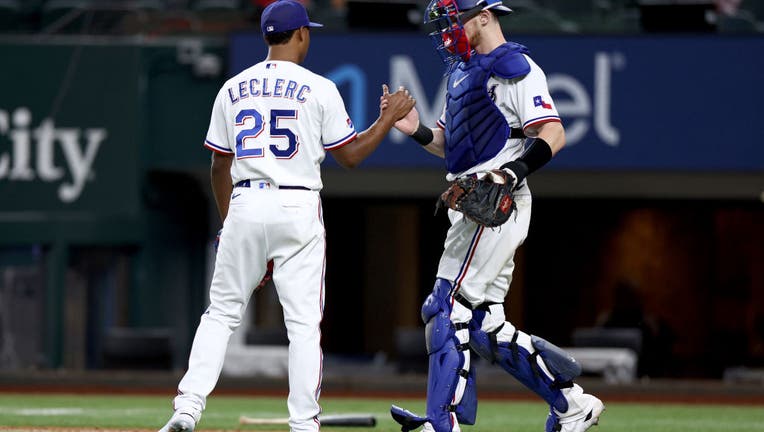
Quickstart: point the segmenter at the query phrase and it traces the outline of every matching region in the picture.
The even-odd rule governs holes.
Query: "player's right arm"
[[[531,70],[525,77],[508,87],[510,101],[522,125],[524,133],[529,139],[522,155],[516,159],[508,162],[500,167],[506,171],[514,177],[514,186],[520,185],[525,177],[536,171],[548,163],[566,144],[565,132],[555,105],[549,92],[546,77],[542,70],[529,58],[528,60],[531,65]]]
[[[356,140],[340,147],[332,150],[332,155],[339,164],[346,168],[354,168],[374,151],[393,127],[395,123],[413,109],[415,101],[410,95],[407,90],[401,90],[392,94],[388,94],[388,105],[385,110],[381,110],[380,115],[377,119],[369,128],[358,134]],[[387,92],[387,87],[385,84],[382,91]]]
[[[230,198],[233,188],[231,173],[231,168],[234,158],[233,154],[226,154],[213,152],[210,173],[212,189],[221,220],[225,221],[228,211]]]
[[[221,219],[224,223],[228,210],[230,196],[233,188],[231,174],[231,168],[234,160],[235,154],[230,142],[227,126],[228,122],[225,111],[225,96],[221,87],[213,106],[209,127],[205,141],[204,146],[212,151],[210,175],[212,190]]]
[[[411,137],[416,141],[427,151],[441,158],[445,158],[445,137],[444,130],[439,127],[433,128],[428,128],[420,123],[418,112],[414,106],[402,119],[395,122],[394,127],[398,130]],[[387,87],[383,86],[383,94],[380,99],[380,108],[383,112],[388,107],[387,92]]]
[[[445,134],[443,129],[438,127],[434,128],[430,128],[433,134],[433,141],[428,144],[423,146],[424,149],[433,154],[441,158],[445,158]]]

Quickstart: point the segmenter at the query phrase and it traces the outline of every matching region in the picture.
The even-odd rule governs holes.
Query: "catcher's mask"
[[[444,62],[448,66],[447,73],[457,62],[469,60],[472,54],[472,50],[463,23],[478,14],[483,10],[491,10],[498,15],[505,15],[513,12],[503,4],[501,0],[431,0],[425,11],[424,23],[433,28],[429,35],[435,44],[437,50]]]

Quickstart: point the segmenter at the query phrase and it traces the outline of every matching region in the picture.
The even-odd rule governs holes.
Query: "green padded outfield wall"
[[[193,74],[191,65],[179,62],[177,45],[100,44],[82,45],[73,44],[0,43],[0,180],[0,244],[35,242],[65,238],[100,243],[138,240],[146,172],[153,170],[184,172],[206,170],[209,165],[209,152],[202,147],[211,105],[223,78],[200,78]],[[113,230],[113,224],[121,224],[122,230]]]
[[[52,217],[75,218],[88,214],[100,216],[119,215],[136,216],[139,206],[138,167],[143,125],[138,115],[141,102],[141,52],[139,47],[88,46],[0,45],[0,58],[4,59],[0,73],[0,212],[56,212]]]
[[[0,266],[16,265],[6,257],[32,250],[42,250],[44,343],[46,366],[62,366],[71,344],[63,305],[73,291],[67,281],[76,272],[104,303],[81,312],[88,315],[89,334],[102,334],[112,326],[172,328],[180,341],[174,348],[176,360],[184,358],[193,326],[203,306],[208,207],[202,189],[209,186],[196,178],[209,169],[209,153],[202,145],[212,102],[222,82],[222,75],[200,76],[193,71],[193,57],[212,51],[220,59],[223,43],[196,40],[190,57],[176,41],[104,41],[72,38],[39,40],[0,40]],[[104,274],[108,277],[124,277],[128,292],[118,304],[108,303],[113,296],[94,283]],[[115,265],[98,257],[120,257],[130,271],[126,274]],[[174,319],[160,313],[170,301],[179,308]],[[103,345],[103,341],[88,341],[90,351]],[[98,367],[97,353],[85,362]],[[99,315],[90,309],[103,309]]]

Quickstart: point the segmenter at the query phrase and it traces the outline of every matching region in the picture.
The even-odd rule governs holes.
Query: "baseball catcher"
[[[531,216],[532,196],[528,177],[549,162],[565,146],[565,132],[543,71],[533,60],[527,47],[505,39],[499,18],[513,12],[500,0],[430,0],[425,12],[425,24],[431,28],[430,36],[446,65],[446,103],[435,128],[421,124],[417,110],[413,109],[394,125],[430,153],[444,159],[450,186],[439,199],[438,208],[446,208],[451,225],[447,233],[434,287],[421,308],[428,359],[427,411],[421,416],[397,406],[391,406],[391,414],[405,432],[422,427],[423,432],[461,432],[460,424],[474,425],[477,418],[477,401],[474,354],[498,366],[534,393],[550,407],[544,427],[545,432],[585,432],[597,423],[606,406],[595,396],[586,392],[575,380],[581,373],[581,365],[566,351],[541,337],[525,332],[510,321],[503,308],[513,279],[515,253],[528,237]],[[552,272],[555,263],[545,263]],[[384,94],[380,106],[385,109]],[[550,315],[541,319],[555,319]]]

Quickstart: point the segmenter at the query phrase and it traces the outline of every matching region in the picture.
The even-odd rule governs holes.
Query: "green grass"
[[[28,427],[105,428],[134,429],[159,429],[171,415],[171,396],[135,396],[0,394],[0,426],[21,428]],[[751,432],[764,430],[764,407],[756,406],[618,403],[606,401],[607,409],[599,425],[593,432]],[[286,402],[283,398],[214,396],[209,399],[207,409],[197,430],[202,432],[210,429],[288,431],[288,426],[238,426],[238,418],[241,414],[259,417],[286,417]],[[480,401],[477,427],[464,427],[464,432],[542,432],[547,410],[542,402],[497,401]],[[377,416],[378,424],[375,429],[361,428],[321,428],[328,431],[353,432],[396,432],[400,430],[389,416],[388,412],[391,401],[419,413],[423,412],[424,402],[418,399],[371,399],[323,398],[321,402],[325,413],[369,413]]]

